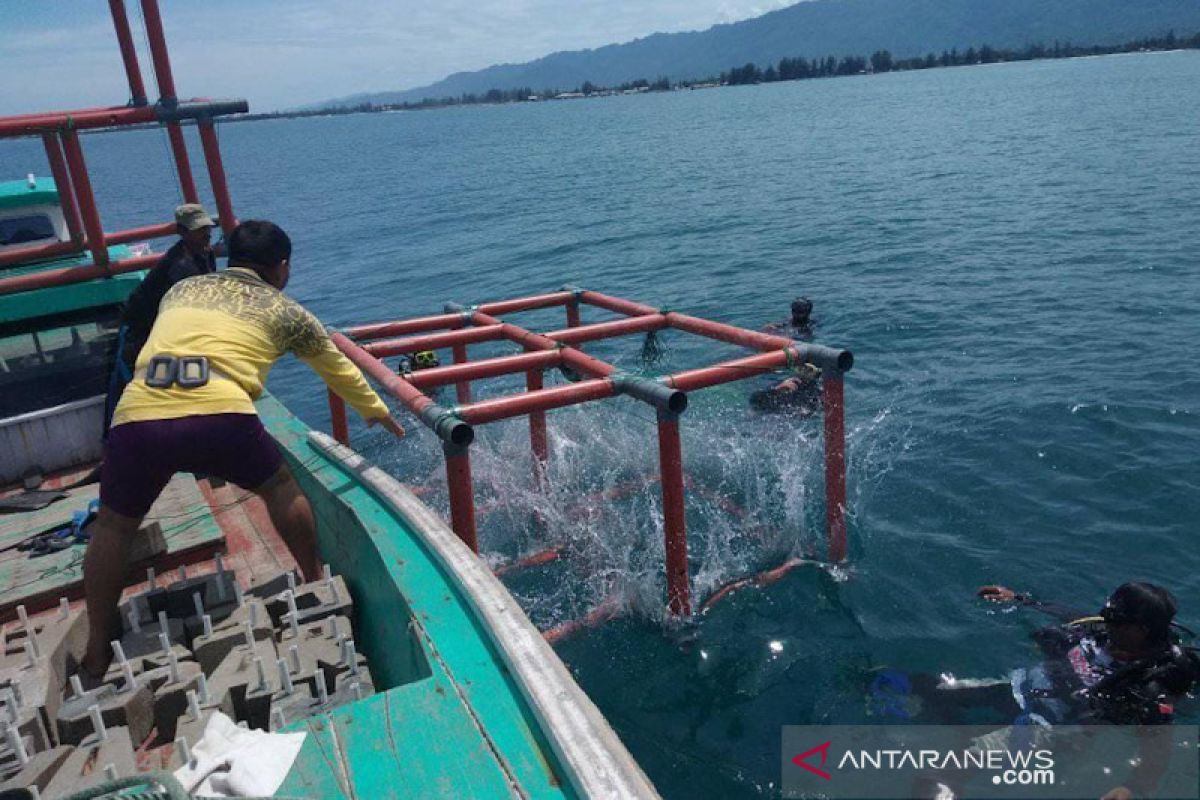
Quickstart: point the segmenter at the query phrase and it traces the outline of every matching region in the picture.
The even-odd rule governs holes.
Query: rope
[[[180,202],[186,202],[186,198],[183,193],[182,181],[175,163],[174,156],[169,143],[169,137],[164,126],[159,125],[159,130],[170,171],[174,178],[174,185],[178,190]],[[139,2],[136,6],[141,24],[140,28],[145,48],[143,54],[150,52],[150,46],[147,29],[141,5]]]
[[[105,781],[93,787],[68,795],[62,800],[94,800],[108,796],[118,796],[124,800],[194,800],[198,797],[187,791],[170,771],[153,771]],[[243,798],[243,800],[271,800],[271,798]],[[285,800],[277,795],[273,800]]]
[[[157,771],[105,781],[90,788],[69,795],[63,800],[91,800],[113,794],[126,789],[136,790],[129,793],[122,793],[122,797],[150,800],[190,800],[191,796],[171,773],[166,771]]]

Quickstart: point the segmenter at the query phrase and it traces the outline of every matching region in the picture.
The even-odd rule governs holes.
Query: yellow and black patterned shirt
[[[222,413],[256,413],[252,401],[261,395],[269,368],[289,351],[311,366],[336,393],[367,419],[388,417],[388,408],[367,383],[358,369],[333,345],[320,321],[302,306],[262,280],[254,271],[236,267],[220,272],[181,280],[163,297],[154,326],[137,359],[136,370],[143,371],[153,355],[206,356],[212,368],[225,377],[213,377],[204,387],[185,389],[175,386],[165,389],[152,388],[136,377],[126,388],[115,411],[113,426],[130,422]]]

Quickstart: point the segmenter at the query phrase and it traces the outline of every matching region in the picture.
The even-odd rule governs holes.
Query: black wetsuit
[[[174,285],[183,279],[216,271],[215,255],[211,249],[204,255],[193,254],[181,239],[167,251],[142,282],[130,295],[123,310],[117,350],[111,372],[105,406],[102,434],[106,438],[115,408],[126,385],[131,379],[136,360],[152,329],[163,297]]]
[[[1065,623],[1040,629],[1032,635],[1046,657],[1036,666],[1014,670],[1008,681],[959,688],[930,675],[890,673],[882,685],[878,677],[871,690],[877,707],[882,696],[884,711],[938,724],[958,724],[1024,721],[1054,724],[1168,724],[1173,721],[1175,704],[1200,678],[1200,661],[1193,652],[1173,643],[1166,644],[1152,655],[1134,662],[1119,661],[1107,650],[1107,637],[1103,622],[1072,623],[1087,616],[1077,611],[1025,597],[1021,601],[1061,620]],[[907,693],[918,702],[912,703],[902,697]],[[981,713],[993,718],[980,719]]]
[[[803,416],[813,415],[820,408],[821,398],[820,370],[805,363],[796,369],[796,374],[771,387],[753,392],[748,400],[754,410],[764,413],[791,413]]]
[[[168,250],[127,300],[121,321],[127,327],[126,342],[126,352],[127,365],[131,366],[153,327],[161,301],[168,290],[183,279],[216,271],[215,254],[210,250],[202,255],[193,254],[183,241],[179,241]]]

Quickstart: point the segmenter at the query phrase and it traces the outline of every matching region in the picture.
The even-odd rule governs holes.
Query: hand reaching
[[[393,417],[389,416],[388,417],[374,418],[366,420],[368,426],[381,425],[397,437],[402,439],[405,435],[405,430]]]

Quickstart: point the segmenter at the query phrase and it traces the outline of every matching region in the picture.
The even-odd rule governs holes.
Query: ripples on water
[[[863,721],[862,676],[877,665],[991,676],[1034,659],[1029,613],[1001,614],[971,600],[975,585],[996,581],[1090,608],[1127,578],[1159,581],[1178,593],[1186,622],[1200,620],[1200,564],[1196,552],[1200,380],[1191,359],[1200,346],[1196,234],[1200,169],[1200,54],[1178,53],[960,69],[582,102],[222,126],[221,135],[239,214],[277,219],[297,241],[293,293],[334,325],[436,312],[446,299],[470,302],[578,284],[751,327],[782,317],[792,296],[805,293],[817,302],[818,341],[854,349],[858,365],[848,378],[852,562],[845,576],[802,567],[769,588],[739,592],[681,630],[661,622],[661,539],[656,485],[611,503],[579,499],[655,471],[654,427],[646,408],[625,400],[551,414],[553,490],[534,492],[523,425],[509,422],[485,428],[474,451],[480,501],[503,500],[483,520],[484,547],[495,561],[563,542],[570,558],[507,581],[540,625],[561,623],[616,593],[635,613],[559,645],[564,657],[666,796],[771,796],[777,792],[779,727],[789,723]],[[818,424],[751,417],[744,408],[744,388],[713,389],[695,396],[683,424],[686,467],[701,488],[689,494],[693,582],[701,597],[736,575],[821,550],[822,492]],[[85,140],[111,228],[162,217],[178,198],[154,187],[170,175],[161,137],[143,133]],[[435,445],[419,430],[401,444],[358,429],[355,443],[402,478],[431,486],[434,505],[446,505]],[[313,425],[327,427],[322,390],[302,367],[288,363],[272,375],[272,389]],[[0,160],[4,176],[46,169],[32,143],[5,144]],[[690,366],[723,354],[672,333],[670,364]],[[637,341],[594,348],[635,368]],[[131,147],[140,158],[116,165]]]

